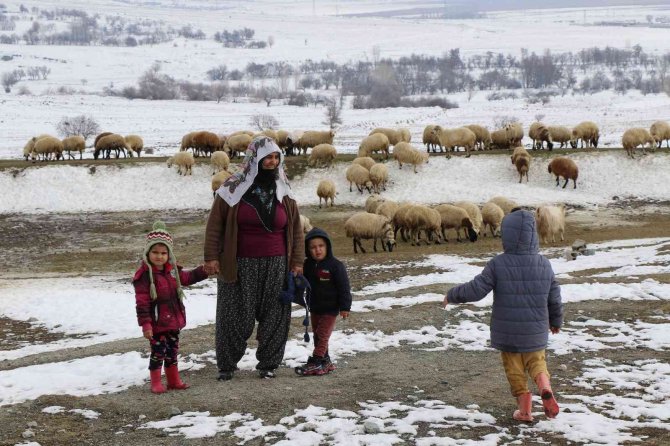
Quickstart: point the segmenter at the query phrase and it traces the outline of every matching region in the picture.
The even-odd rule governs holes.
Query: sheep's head
[[[382,238],[383,243],[385,244],[389,252],[392,252],[393,248],[396,244],[394,237],[393,227],[390,222],[384,223],[383,230],[384,234]]]
[[[169,157],[167,160],[167,167],[170,168],[171,168],[174,163],[174,157]]]

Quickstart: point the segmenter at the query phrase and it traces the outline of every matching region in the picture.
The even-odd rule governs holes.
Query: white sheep
[[[649,145],[650,150],[655,151],[656,147],[656,142],[647,129],[643,128],[633,128],[625,131],[622,137],[622,144],[629,157],[634,158],[635,147],[642,146],[643,154],[646,154],[645,144]]]
[[[572,137],[570,142],[571,148],[576,148],[580,140],[581,142],[581,149],[586,145],[586,148],[597,148],[599,137],[599,127],[593,122],[589,121],[585,121],[578,124],[572,131]]]
[[[395,214],[399,207],[398,203],[392,200],[386,200],[379,203],[374,213],[386,216],[389,220],[393,221]]]
[[[427,163],[429,158],[428,153],[421,152],[408,143],[404,142],[400,142],[395,145],[393,152],[393,156],[398,162],[399,168],[402,169],[402,163],[412,164],[414,173],[417,173],[416,166],[425,163]]]
[[[467,201],[459,201],[453,204],[458,207],[460,207],[466,210],[471,219],[473,223],[473,229],[479,234],[481,231],[483,220],[479,207],[475,204],[471,202]]]
[[[436,148],[439,147],[441,153],[443,149],[438,138],[436,133],[432,131],[437,126],[432,124],[428,125],[424,128],[422,141],[425,146],[426,144],[426,150],[427,154],[430,151],[436,152]]]
[[[371,193],[372,185],[370,178],[370,172],[363,167],[357,164],[353,164],[346,170],[346,178],[349,183],[350,187],[350,193],[352,190],[352,186],[354,183],[361,194],[363,193],[363,188],[367,189],[369,193]]]
[[[376,213],[376,211],[380,204],[386,201],[387,200],[377,194],[371,194],[366,200],[365,204],[365,208],[366,212],[371,213]]]
[[[549,133],[552,141],[560,144],[559,148],[567,147],[570,142],[572,135],[571,130],[564,126],[549,126]]]
[[[532,139],[532,146],[533,150],[543,148],[543,143],[546,142],[549,150],[553,149],[553,143],[550,130],[548,126],[541,122],[535,122],[530,125],[528,136]]]
[[[211,185],[212,190],[215,195],[216,192],[220,187],[232,174],[226,170],[221,170],[212,176]]]
[[[382,163],[377,163],[371,167],[369,171],[370,179],[373,189],[376,193],[380,193],[382,189],[386,192],[386,185],[388,181],[388,177],[389,173],[386,165]]]
[[[651,125],[650,129],[650,133],[658,145],[659,149],[661,146],[664,139],[668,148],[670,148],[670,124],[666,121],[656,121]]]
[[[337,193],[335,183],[329,179],[325,179],[320,181],[317,187],[316,193],[319,198],[319,208],[321,208],[321,200],[323,199],[327,207],[329,198],[330,200],[331,206],[334,206],[334,200]]]
[[[523,128],[520,123],[514,122],[513,123],[507,124],[504,128],[508,140],[509,146],[513,147],[520,146],[523,138],[524,134]]]
[[[358,157],[369,157],[372,153],[381,152],[384,156],[387,160],[389,156],[389,147],[390,143],[388,137],[382,133],[375,133],[364,138],[359,145],[358,153]]]
[[[481,211],[483,220],[484,230],[483,232],[486,236],[486,228],[488,227],[491,233],[492,238],[500,235],[500,230],[501,224],[505,214],[502,208],[495,203],[490,201],[484,204]]]
[[[192,171],[192,168],[195,163],[194,157],[192,153],[184,151],[182,153],[181,151],[170,157],[167,161],[167,167],[171,168],[173,164],[177,166],[177,170],[180,175],[191,175]]]
[[[503,211],[505,215],[509,214],[513,209],[519,207],[517,203],[503,196],[497,196],[490,199],[489,202],[492,202],[498,205]]]
[[[57,138],[50,136],[47,136],[40,138],[35,141],[31,155],[32,159],[38,159],[40,154],[43,160],[50,160],[52,155],[54,156],[55,160],[59,160],[62,156],[63,150],[63,143]]]
[[[300,215],[300,219],[301,225],[303,229],[303,234],[306,234],[313,229],[313,227],[309,218],[301,214]]]
[[[352,164],[358,164],[364,167],[368,170],[377,162],[372,158],[368,156],[363,156],[365,157],[356,157],[352,162]]]
[[[143,139],[138,135],[131,135],[124,136],[124,138],[128,147],[129,154],[135,154],[139,157],[144,147]]]
[[[333,145],[324,143],[325,144],[320,144],[314,147],[313,148],[308,160],[308,166],[313,167],[320,167],[324,166],[327,167],[331,165],[335,159],[337,154],[337,150]]]
[[[470,152],[475,149],[476,139],[475,133],[470,129],[463,127],[452,129],[446,129],[436,125],[433,130],[434,134],[438,137],[441,145],[447,148],[447,158],[450,158],[449,150],[454,150],[458,147],[464,147],[466,153],[466,157],[470,157]]]
[[[440,243],[442,238],[441,231],[441,216],[438,211],[427,206],[419,204],[416,204],[410,207],[405,217],[407,219],[410,232],[411,245],[418,246],[421,241],[420,232],[423,231],[426,233],[426,245],[430,240],[434,240],[436,244]]]
[[[445,241],[449,241],[446,232],[449,229],[453,229],[456,231],[457,241],[461,241],[460,232],[462,228],[465,236],[476,239],[476,233],[472,220],[466,210],[460,207],[449,204],[441,204],[435,207],[435,209],[440,215],[441,219],[441,232]]]
[[[490,149],[492,142],[491,135],[489,131],[486,127],[480,125],[474,124],[463,126],[469,129],[475,134],[476,138],[476,145],[478,150],[483,150]]]
[[[305,155],[307,154],[307,149],[315,147],[321,144],[327,144],[332,145],[335,134],[334,130],[322,131],[309,131],[305,131],[294,144],[298,149],[298,154],[302,148],[302,150]]]
[[[565,207],[562,205],[558,206],[539,206],[536,211],[537,231],[542,243],[546,243],[549,238],[551,238],[551,242],[554,243],[556,234],[560,234],[561,241],[564,241],[565,220]]]
[[[214,174],[220,171],[227,170],[230,164],[230,159],[227,153],[223,151],[216,151],[212,153],[210,161]]]
[[[394,146],[399,142],[404,141],[403,134],[399,131],[394,129],[388,128],[374,128],[369,134],[369,136],[379,133],[379,134],[383,134],[388,138],[390,145]],[[409,142],[408,140],[404,142]]]
[[[357,245],[364,254],[366,252],[361,243],[361,239],[373,239],[373,248],[376,253],[377,239],[380,239],[383,249],[391,252],[395,243],[393,228],[388,218],[384,216],[365,212],[359,212],[349,218],[344,225],[346,236],[353,238],[353,243],[354,253],[358,253]]]
[[[252,140],[252,136],[251,136],[243,132],[238,133],[229,135],[224,144],[223,150],[228,153],[229,157],[233,158],[237,155],[244,155],[246,151]]]
[[[63,151],[67,153],[70,160],[75,158],[72,152],[79,152],[80,156],[79,160],[83,158],[83,153],[85,150],[85,140],[82,136],[76,135],[72,135],[74,136],[67,137],[62,140],[63,147]]]

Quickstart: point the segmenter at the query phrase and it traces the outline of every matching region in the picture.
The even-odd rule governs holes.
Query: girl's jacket
[[[142,264],[135,274],[132,281],[135,289],[137,320],[143,331],[152,330],[153,334],[180,330],[186,326],[186,316],[185,307],[178,297],[177,292],[177,284],[174,276],[175,272],[170,262],[166,263],[162,272],[153,267],[153,277],[158,299],[152,302],[149,291],[150,283],[148,266],[144,261]],[[185,271],[178,265],[178,272],[182,286],[188,286],[206,279],[207,275],[201,265],[190,271]]]

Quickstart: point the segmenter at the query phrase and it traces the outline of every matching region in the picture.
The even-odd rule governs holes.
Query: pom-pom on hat
[[[173,251],[173,238],[162,221],[156,221],[153,225],[152,230],[146,236],[146,242],[143,255],[143,259],[148,267],[150,282],[150,291],[151,299],[153,300],[157,299],[157,294],[153,278],[153,270],[152,265],[149,260],[148,255],[152,247],[157,244],[162,244],[166,246],[168,250],[169,260],[172,266],[177,285],[177,293],[180,300],[183,300],[184,294],[181,285],[179,273]]]

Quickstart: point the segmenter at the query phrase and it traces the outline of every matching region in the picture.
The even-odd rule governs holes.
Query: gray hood
[[[501,228],[501,234],[504,251],[507,254],[523,255],[524,254],[537,254],[539,251],[539,242],[536,230],[536,223],[533,214],[524,210],[517,210],[509,214],[503,218]]]

